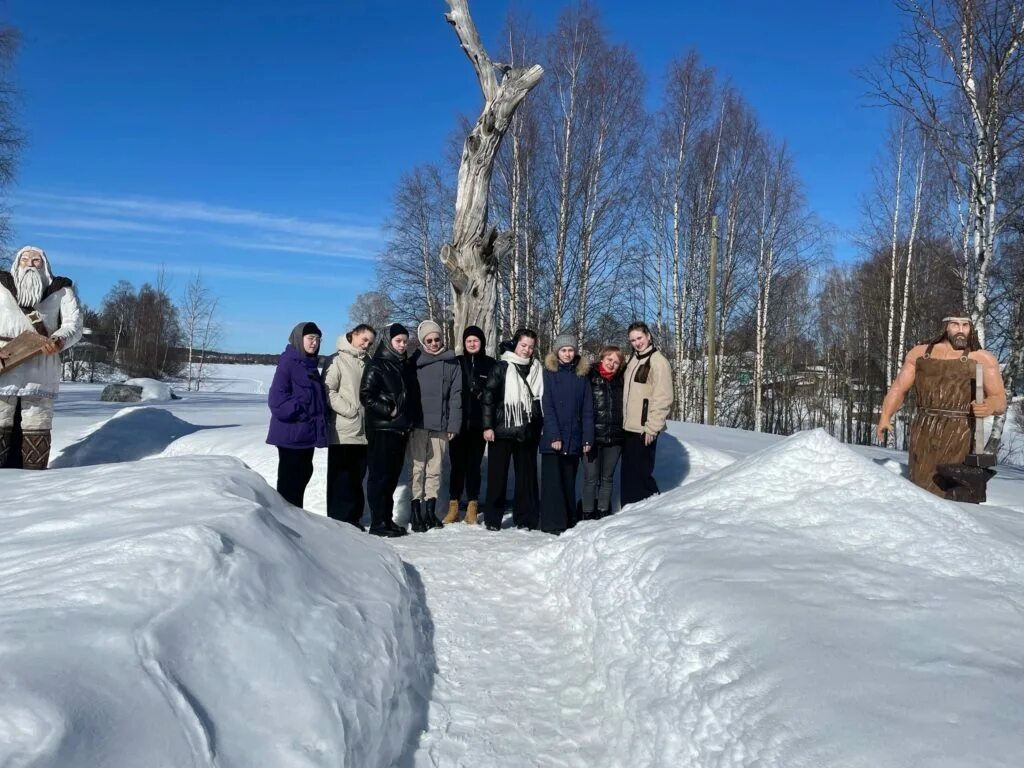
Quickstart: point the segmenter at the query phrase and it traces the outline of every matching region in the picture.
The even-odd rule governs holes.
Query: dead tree
[[[497,295],[496,266],[512,247],[511,236],[488,224],[488,200],[495,157],[517,107],[540,80],[544,70],[540,66],[514,67],[490,61],[468,10],[468,0],[447,0],[450,11],[445,18],[454,28],[463,49],[474,66],[484,99],[482,112],[464,143],[459,171],[452,240],[441,248],[441,259],[448,271],[454,294],[454,320],[457,339],[462,335],[457,331],[471,325],[478,325],[486,333],[488,346],[492,351],[496,346],[495,310]],[[495,73],[501,72],[500,84]]]

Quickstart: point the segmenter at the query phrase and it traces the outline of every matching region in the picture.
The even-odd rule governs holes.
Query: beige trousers
[[[412,500],[436,499],[438,495],[443,462],[448,446],[447,433],[414,428],[410,436],[408,447],[410,470],[410,491]]]
[[[54,399],[36,396],[24,396],[20,398],[22,410],[21,416],[22,430],[27,431],[49,431],[52,427],[54,407]],[[0,429],[11,428],[14,422],[18,396],[1,396],[0,401]]]

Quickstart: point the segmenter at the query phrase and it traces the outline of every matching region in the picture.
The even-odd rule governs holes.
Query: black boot
[[[411,528],[414,533],[421,533],[426,532],[427,528],[422,515],[421,502],[418,498],[411,501],[411,514],[410,516]]]
[[[424,523],[428,529],[443,528],[443,522],[436,516],[436,508],[437,498],[426,499],[425,505],[424,518]]]
[[[587,510],[584,509],[583,501],[578,499],[576,507],[576,520],[574,521],[570,521],[570,528],[578,521],[588,520],[590,517]]]
[[[374,536],[393,538],[406,535],[406,530],[389,521],[378,525],[371,525],[369,529],[369,533]]]

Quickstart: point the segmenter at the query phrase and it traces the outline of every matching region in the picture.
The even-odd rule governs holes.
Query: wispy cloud
[[[161,262],[143,259],[134,259],[99,257],[59,249],[49,252],[55,267],[74,266],[154,275],[160,269],[169,274],[193,275],[197,273],[212,277],[228,278],[243,282],[258,282],[276,285],[285,284],[308,286],[310,281],[309,273],[301,270],[265,270],[246,268],[228,264],[207,262],[197,263],[185,263],[178,261]],[[364,282],[360,278],[341,275],[325,274],[316,276],[317,285],[324,285],[357,288]]]
[[[374,261],[383,243],[383,233],[375,226],[309,219],[192,201],[158,200],[150,198],[123,198],[92,195],[62,195],[40,191],[25,191],[15,198],[12,223],[17,230],[34,238],[45,231],[52,238],[70,242],[89,242],[105,235],[114,251],[145,244],[152,245],[155,256],[170,259],[183,252],[235,251],[240,255],[254,252],[299,254],[327,259]]]
[[[27,224],[42,227],[49,227],[59,230],[85,230],[107,232],[173,233],[179,231],[167,226],[137,221],[104,217],[91,218],[83,216],[77,217],[23,214],[18,216],[17,220],[20,225]]]
[[[376,227],[319,221],[282,216],[266,212],[214,205],[197,201],[160,200],[141,197],[112,197],[89,195],[66,195],[43,192],[24,192],[20,198],[48,203],[63,208],[135,218],[169,221],[195,222],[248,227],[310,237],[322,237],[334,239],[353,239],[378,240],[381,232]]]

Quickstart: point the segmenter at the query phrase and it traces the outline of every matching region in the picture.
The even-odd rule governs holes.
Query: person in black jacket
[[[449,481],[449,509],[443,524],[458,522],[460,500],[464,490],[468,501],[465,520],[466,524],[477,524],[478,502],[481,485],[481,464],[486,445],[483,435],[482,397],[488,376],[495,363],[495,359],[484,353],[485,334],[478,326],[470,326],[462,333],[464,354],[457,356],[462,368],[462,428],[450,444],[449,451],[451,465]]]
[[[623,395],[624,381],[623,374],[624,356],[620,347],[609,345],[602,348],[598,361],[589,369],[588,378],[592,392],[595,440],[591,452],[584,457],[584,477],[581,519],[598,519],[610,514],[615,469],[620,459],[625,435],[623,425]]]
[[[504,352],[492,368],[485,385],[482,400],[483,437],[489,444],[488,455],[487,494],[484,511],[486,528],[493,531],[500,530],[503,515],[509,462],[514,462],[516,481],[513,521],[518,528],[536,529],[538,519],[537,449],[543,424],[541,400],[543,396],[543,368],[533,356],[537,341],[537,333],[525,327],[516,331],[512,341],[513,350]]]
[[[395,537],[405,535],[407,531],[393,521],[393,496],[401,475],[409,435],[416,421],[416,410],[419,406],[419,394],[415,372],[408,362],[406,352],[410,335],[402,324],[395,323],[390,326],[373,357],[364,369],[360,387],[360,401],[365,409],[368,446],[367,459],[368,467],[367,494],[371,515],[370,533],[377,536]]]

